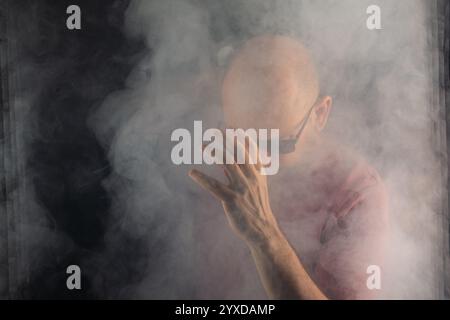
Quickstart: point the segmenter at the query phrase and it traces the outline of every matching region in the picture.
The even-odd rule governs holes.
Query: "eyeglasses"
[[[279,144],[279,153],[282,154],[286,154],[293,153],[295,150],[296,145],[309,120],[310,117],[313,110],[316,105],[316,103],[314,103],[312,107],[308,110],[308,112],[299,124],[299,129],[295,135],[296,136],[289,137],[291,138],[280,139]],[[271,140],[269,139],[264,142],[266,142],[265,147],[266,145],[267,150],[271,150]],[[223,123],[219,123],[219,128],[224,131],[225,131],[225,127]]]
[[[295,150],[296,145],[307,123],[316,104],[314,103],[304,118],[300,123],[300,127],[297,133],[294,137],[291,138],[281,139],[279,143],[279,150],[280,154],[288,154],[294,152]],[[268,146],[270,145],[270,141],[268,141]]]
[[[291,136],[290,138],[280,139],[279,144],[279,153],[282,154],[287,154],[292,153],[295,151],[296,145],[310,118],[311,114],[315,107],[317,102],[315,102],[312,106],[308,111],[308,112],[299,124],[300,127],[295,136]],[[271,150],[271,140],[267,140],[266,143],[267,150]]]

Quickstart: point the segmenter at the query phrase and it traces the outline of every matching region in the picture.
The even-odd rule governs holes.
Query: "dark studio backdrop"
[[[33,107],[26,111],[25,117],[32,120],[24,129],[27,152],[26,159],[19,159],[20,147],[14,136],[14,109],[2,114],[9,117],[9,127],[3,128],[4,138],[12,140],[3,147],[13,173],[9,173],[8,181],[2,180],[2,204],[6,197],[14,197],[14,206],[8,206],[6,212],[2,211],[2,228],[9,227],[1,233],[8,241],[8,256],[2,258],[2,273],[8,281],[2,288],[2,297],[41,298],[96,298],[104,296],[112,296],[133,281],[139,281],[143,268],[134,264],[133,255],[148,254],[141,240],[126,234],[117,234],[124,246],[101,265],[88,265],[82,276],[83,290],[68,291],[65,283],[67,266],[103,251],[105,244],[103,240],[106,222],[109,218],[110,198],[102,186],[102,181],[111,171],[105,153],[86,124],[89,112],[99,104],[108,93],[122,87],[133,60],[133,55],[137,54],[142,43],[127,41],[121,31],[127,1],[80,1],[76,3],[83,8],[83,30],[72,32],[66,28],[66,8],[72,3],[67,1],[2,1],[2,26],[8,37],[2,39],[2,82],[6,82],[9,74],[21,87],[2,86],[2,109],[7,109],[11,100],[17,101],[22,96],[33,96]],[[35,254],[32,239],[19,239],[21,230],[17,228],[20,220],[25,220],[30,224],[44,224],[59,230],[67,241],[57,244],[50,239],[44,243],[44,249]],[[26,202],[17,207],[21,195],[13,194],[21,179],[27,179],[34,188],[36,201],[44,210],[26,215],[37,208],[26,208]],[[104,281],[101,292],[94,292],[90,289],[93,279],[104,278],[104,265],[111,271],[111,278]]]
[[[0,0],[1,89],[0,138],[0,298],[28,298],[32,299],[55,298],[71,299],[127,297],[128,288],[141,281],[152,268],[150,264],[158,264],[160,250],[165,251],[167,244],[162,240],[150,250],[147,244],[152,232],[145,239],[119,228],[113,232],[120,246],[110,247],[105,238],[106,227],[115,225],[115,216],[111,214],[112,196],[105,188],[103,181],[110,175],[112,170],[108,155],[87,123],[89,117],[110,93],[121,89],[132,68],[141,57],[145,44],[143,39],[126,37],[123,33],[124,13],[128,5],[128,0],[95,1],[80,0],[75,3],[82,8],[83,28],[77,32],[66,29],[66,8],[75,2],[63,0]],[[442,108],[442,117],[449,125],[449,40],[450,8],[448,0],[430,1],[430,10],[434,10],[437,17],[433,32],[433,39],[444,51],[433,60],[439,71],[438,79],[440,91],[436,93],[436,101]],[[77,263],[82,269],[83,290],[66,290],[66,266]],[[442,264],[446,269],[447,243]],[[127,178],[122,178],[114,183],[128,184]],[[224,23],[226,17],[216,17],[217,23]],[[47,232],[48,228],[58,233],[57,238]],[[448,219],[444,230],[449,230]],[[220,39],[221,35],[219,31],[215,36]],[[450,133],[447,124],[447,138]]]

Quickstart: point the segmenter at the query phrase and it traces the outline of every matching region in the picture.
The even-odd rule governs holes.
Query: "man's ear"
[[[332,98],[329,96],[325,96],[320,99],[316,105],[314,109],[314,121],[315,127],[319,132],[323,130],[326,125],[331,110],[332,102]]]

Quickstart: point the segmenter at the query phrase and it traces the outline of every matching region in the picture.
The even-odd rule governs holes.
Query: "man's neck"
[[[316,170],[318,167],[322,166],[325,160],[329,158],[331,154],[335,153],[335,146],[333,142],[321,136],[315,139],[307,144],[303,146],[303,148],[298,150],[294,153],[284,160],[285,166],[282,165],[280,171],[282,170],[287,172],[293,169],[297,171],[300,170],[305,173]]]

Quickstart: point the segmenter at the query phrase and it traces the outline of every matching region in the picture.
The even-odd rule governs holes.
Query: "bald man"
[[[269,178],[261,174],[261,164],[228,164],[223,166],[229,184],[224,184],[197,170],[190,171],[191,178],[207,190],[220,201],[233,231],[247,244],[264,288],[270,298],[281,299],[364,299],[375,298],[379,292],[381,279],[370,278],[375,271],[375,276],[383,276],[384,249],[388,230],[388,211],[386,191],[378,173],[361,158],[323,133],[332,106],[332,98],[320,92],[319,83],[315,67],[308,52],[299,41],[286,36],[260,36],[247,41],[233,58],[224,78],[222,89],[222,102],[226,126],[230,128],[280,129],[280,173]],[[283,148],[286,143],[291,147]]]

